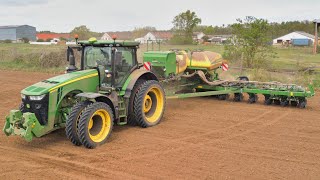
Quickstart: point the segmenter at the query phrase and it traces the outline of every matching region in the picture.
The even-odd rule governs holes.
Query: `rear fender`
[[[122,88],[121,93],[119,94],[124,95],[124,98],[129,98],[131,94],[131,92],[134,86],[137,81],[137,80],[141,79],[148,80],[154,80],[158,81],[158,77],[153,73],[150,71],[149,71],[142,69],[138,69],[134,71],[130,75]]]

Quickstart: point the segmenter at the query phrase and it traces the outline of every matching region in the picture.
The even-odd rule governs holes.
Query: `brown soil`
[[[1,131],[0,136],[0,179],[81,179],[85,178],[94,179],[100,178],[117,179],[270,179],[320,179],[320,109],[319,104],[320,98],[318,94],[315,98],[310,99],[307,109],[303,110],[291,107],[283,108],[276,106],[264,106],[261,101],[253,106],[245,102],[237,103],[231,101],[219,101],[212,98],[196,98],[180,100],[171,100],[167,102],[166,111],[162,123],[155,127],[146,129],[127,126],[115,127],[112,135],[107,144],[93,150],[74,146],[66,139],[64,130],[59,130],[42,138],[35,139],[29,144],[19,137],[6,137]],[[4,125],[4,117],[9,110],[17,107],[20,100],[20,90],[28,85],[51,76],[47,74],[4,71],[0,71],[0,126]]]

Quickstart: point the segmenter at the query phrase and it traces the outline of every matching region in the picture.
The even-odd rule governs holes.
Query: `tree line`
[[[239,23],[238,19],[236,23],[227,25],[224,24],[220,26],[206,25],[201,25],[202,19],[197,16],[196,12],[188,10],[177,15],[173,18],[172,23],[173,27],[169,31],[173,32],[174,35],[170,42],[173,44],[193,44],[193,32],[202,32],[207,35],[226,35],[235,34],[235,26]],[[277,23],[273,22],[269,22],[265,20],[268,27],[268,30],[265,35],[271,39],[273,39],[295,31],[303,31],[314,35],[314,29],[312,21],[292,21]],[[78,34],[81,39],[87,39],[91,37],[101,37],[103,33],[96,32],[92,31],[85,25],[80,26],[76,27],[71,31],[71,35]],[[132,32],[134,38],[144,37],[148,32],[157,31],[156,27],[149,26],[144,27],[139,27],[135,28]]]

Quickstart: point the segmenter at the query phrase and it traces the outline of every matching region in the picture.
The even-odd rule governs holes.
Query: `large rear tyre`
[[[86,101],[82,102],[80,102],[76,104],[73,106],[66,122],[66,127],[65,129],[67,138],[75,145],[78,146],[82,145],[82,144],[78,136],[78,125],[79,119],[82,113],[82,111],[92,102]]]
[[[135,126],[137,125],[136,119],[137,119],[134,112],[134,99],[136,96],[138,91],[144,82],[146,82],[146,80],[142,79],[138,79],[140,80],[137,80],[131,92],[131,94],[129,100],[128,114],[127,121],[128,125]]]
[[[106,103],[100,102],[95,102],[84,109],[79,121],[78,128],[78,132],[81,143],[87,148],[88,148],[92,149],[105,143],[108,138],[111,134],[112,131],[114,118],[112,109]]]
[[[140,89],[137,92],[134,103],[134,111],[138,125],[144,128],[153,126],[158,124],[161,120],[164,112],[165,106],[165,93],[161,85],[157,81],[153,80],[149,80],[149,81],[144,82]]]

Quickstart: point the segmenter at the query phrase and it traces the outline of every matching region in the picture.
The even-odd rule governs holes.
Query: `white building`
[[[300,31],[296,31],[291,33],[290,33],[281,37],[277,38],[273,40],[273,45],[281,45],[285,43],[290,44],[293,38],[294,39],[308,39],[312,41],[312,43],[314,43],[314,39],[315,39],[314,35],[312,35],[308,33]]]
[[[193,40],[198,41],[202,39],[205,35],[203,32],[194,32],[193,35]]]
[[[112,40],[111,36],[107,33],[104,33],[102,37],[101,36],[101,40]]]
[[[148,40],[155,41],[167,41],[171,39],[173,35],[172,32],[168,31],[157,31],[153,32],[150,32],[145,35],[145,36],[138,38],[135,39],[136,42],[140,42],[141,44],[146,43],[147,43]]]
[[[116,32],[108,32],[104,33],[102,37],[99,39],[104,40],[112,40],[112,36],[114,36],[115,35],[118,40],[133,40],[133,33],[129,31],[121,31]]]

